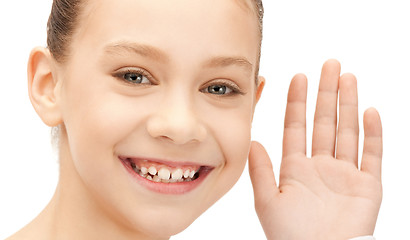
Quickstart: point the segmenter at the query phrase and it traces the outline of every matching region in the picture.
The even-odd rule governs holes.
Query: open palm
[[[278,186],[273,173],[272,165],[266,152],[259,143],[253,142],[249,158],[249,169],[255,196],[255,207],[266,235],[268,239],[302,239],[306,240],[335,239],[345,239],[373,234],[382,197],[381,176],[382,141],[382,129],[379,115],[375,109],[368,109],[364,115],[364,137],[363,155],[360,168],[358,168],[358,141],[359,135],[357,86],[355,77],[350,74],[340,75],[340,64],[334,60],[329,60],[323,66],[316,108],[312,144],[312,158],[307,158],[306,153],[306,109],[307,81],[305,75],[297,75],[293,78],[289,90],[283,141],[283,155]],[[337,109],[339,97],[339,125],[337,117]]]

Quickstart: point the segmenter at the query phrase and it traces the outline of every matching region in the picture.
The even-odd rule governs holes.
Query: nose
[[[201,123],[200,118],[194,109],[194,104],[190,100],[183,97],[177,97],[164,99],[156,111],[148,118],[146,127],[148,132],[153,138],[162,139],[172,142],[175,144],[181,145],[196,142],[201,142],[206,138],[207,132],[205,126]]]

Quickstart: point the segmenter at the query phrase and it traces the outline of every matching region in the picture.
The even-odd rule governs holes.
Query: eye
[[[229,80],[222,80],[224,79],[220,80],[214,81],[208,84],[203,88],[202,88],[201,92],[208,93],[213,95],[222,96],[232,96],[240,94],[240,95],[244,95],[245,93],[241,90],[239,86],[233,82]]]
[[[142,69],[138,68],[124,68],[126,69],[121,69],[117,71],[112,74],[114,77],[127,83],[131,84],[140,85],[138,84],[145,85],[151,85],[153,84],[152,77],[148,72]]]
[[[151,83],[149,79],[144,75],[140,73],[136,73],[130,72],[129,73],[125,73],[123,76],[124,80],[129,81],[127,82],[138,84],[149,84]]]
[[[233,91],[232,89],[228,87],[223,85],[218,84],[216,85],[212,85],[207,87],[206,92],[209,93],[219,95],[224,95],[232,93]]]

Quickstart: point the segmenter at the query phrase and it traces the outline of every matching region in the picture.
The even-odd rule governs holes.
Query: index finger
[[[289,89],[286,112],[285,117],[284,129],[283,144],[283,153],[282,158],[295,153],[300,153],[306,156],[306,109],[307,87],[307,81],[306,77],[302,74],[297,74],[292,80]]]

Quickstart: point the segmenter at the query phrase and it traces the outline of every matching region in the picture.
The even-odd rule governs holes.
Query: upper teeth
[[[182,169],[176,169],[176,170],[172,172],[172,179],[177,180],[182,179],[183,173]]]
[[[153,166],[148,167],[150,168],[142,167],[140,168],[136,166],[135,167],[133,166],[134,170],[140,175],[148,179],[149,180],[157,182],[169,182],[173,183],[174,182],[191,181],[194,176],[196,173],[196,171],[187,169],[184,172],[182,169],[178,168],[174,170],[171,172],[168,168],[164,167],[162,167],[158,170]]]
[[[158,171],[158,175],[161,179],[168,180],[169,180],[171,172],[170,174],[170,171],[166,168],[162,168]]]
[[[184,173],[184,177],[187,178],[190,176],[190,170],[186,170]]]
[[[148,172],[152,175],[156,175],[157,173],[157,171],[155,167],[151,166],[148,170]]]
[[[148,173],[148,169],[145,167],[143,167],[140,169],[141,173],[146,174]]]

